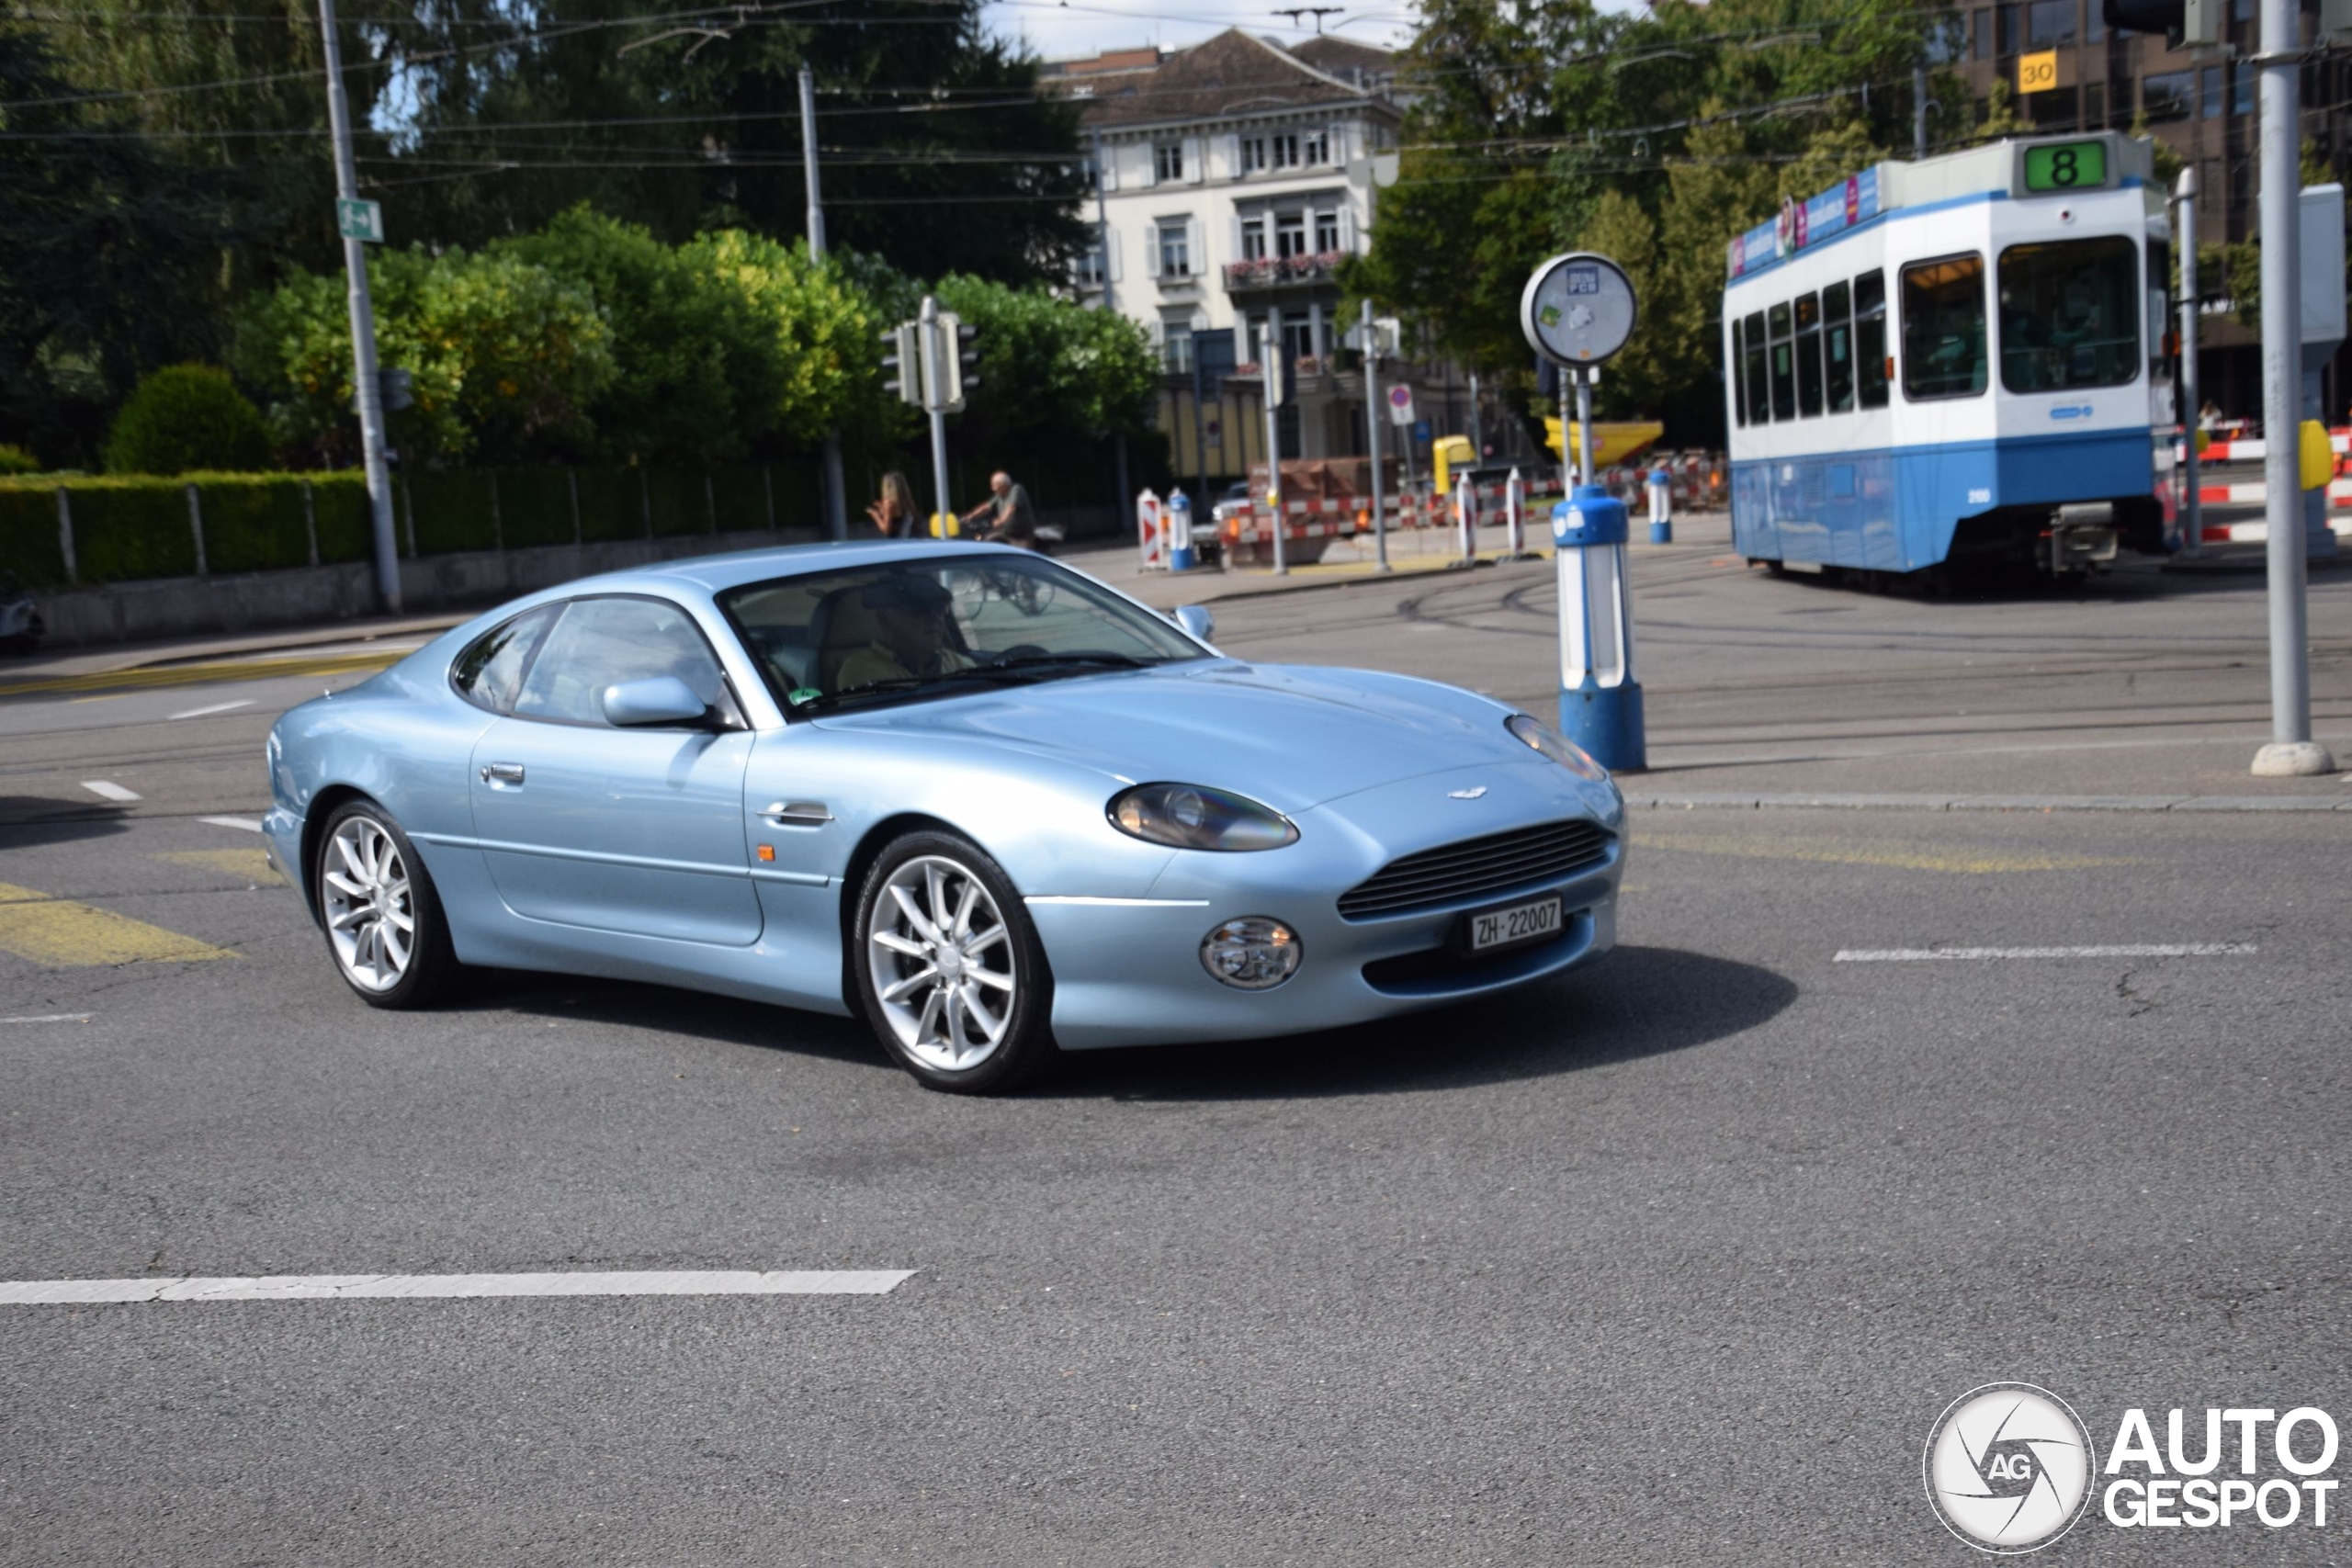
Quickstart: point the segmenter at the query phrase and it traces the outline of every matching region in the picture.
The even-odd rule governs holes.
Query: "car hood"
[[[1181,781],[1233,789],[1288,814],[1386,783],[1476,762],[1524,763],[1531,753],[1502,727],[1508,710],[1482,697],[1438,683],[1367,671],[1218,660],[1079,678],[824,717],[821,727],[990,744],[1090,768],[1122,782]]]

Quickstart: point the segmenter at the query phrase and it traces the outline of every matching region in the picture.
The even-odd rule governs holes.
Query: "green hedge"
[[[207,570],[231,574],[307,565],[314,529],[318,561],[332,565],[372,558],[372,527],[364,478],[356,469],[308,475],[200,473],[171,478],[140,476],[0,478],[0,569],[36,587],[54,588],[69,582],[61,547],[55,492],[66,490],[73,516],[76,581],[86,584],[190,575],[198,563],[186,492],[192,483],[200,494]],[[395,477],[394,520],[402,552],[426,555],[510,547],[765,529],[772,513],[778,528],[821,527],[818,471],[812,463],[683,469],[609,468],[411,471]],[[311,516],[303,514],[307,483]]]

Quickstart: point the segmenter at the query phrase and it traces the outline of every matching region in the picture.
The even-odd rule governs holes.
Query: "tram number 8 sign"
[[[2024,156],[2024,186],[2028,192],[2052,192],[2102,188],[2107,183],[2107,148],[2101,140],[2077,142],[2037,145],[2027,148]]]

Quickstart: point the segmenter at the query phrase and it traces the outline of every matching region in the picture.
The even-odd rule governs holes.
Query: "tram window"
[[[1885,293],[1883,272],[1873,270],[1858,276],[1853,282],[1858,398],[1861,409],[1885,408],[1889,400],[1889,368],[1887,348]]]
[[[2127,384],[2138,375],[2140,352],[2137,246],[2128,238],[2109,237],[2013,245],[2001,252],[1999,281],[2002,384],[2011,393],[2032,393]]]
[[[2149,314],[2147,354],[2151,382],[2168,381],[2172,376],[2166,355],[2165,343],[2171,322],[2176,319],[2172,306],[2175,284],[2168,241],[2151,239],[2147,246],[2146,292]]]
[[[1770,307],[1769,311],[1771,401],[1772,417],[1776,421],[1792,421],[1797,416],[1793,347],[1790,339],[1792,312],[1790,305],[1783,303]]]
[[[1849,308],[1850,285],[1840,281],[1825,288],[1822,294],[1824,365],[1827,411],[1836,414],[1853,411],[1854,403],[1853,335]]]
[[[1747,423],[1747,395],[1746,365],[1743,351],[1744,321],[1735,317],[1730,323],[1730,355],[1733,377],[1732,411],[1735,423],[1743,426]]]
[[[1765,424],[1770,418],[1767,365],[1766,319],[1763,312],[1753,312],[1746,318],[1744,351],[1748,423],[1756,424]]]
[[[1980,395],[1987,386],[1984,270],[1983,257],[1971,254],[1905,265],[1901,274],[1904,389],[1907,399],[1918,400]]]
[[[1821,309],[1818,295],[1807,293],[1794,300],[1796,367],[1800,413],[1804,417],[1817,417],[1823,411]]]

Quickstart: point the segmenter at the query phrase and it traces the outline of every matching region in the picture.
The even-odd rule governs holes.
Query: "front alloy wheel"
[[[371,805],[355,802],[339,808],[327,825],[320,845],[316,878],[321,920],[339,970],[347,984],[371,1005],[396,1009],[418,1005],[441,987],[456,966],[433,886],[403,832]]]
[[[999,868],[974,845],[943,833],[910,834],[889,847],[868,875],[859,907],[860,984],[869,1021],[892,1054],[926,1085],[971,1092],[1004,1088],[1034,1068],[1050,1049],[1045,1026],[1046,984],[1043,956],[1024,910]]]

